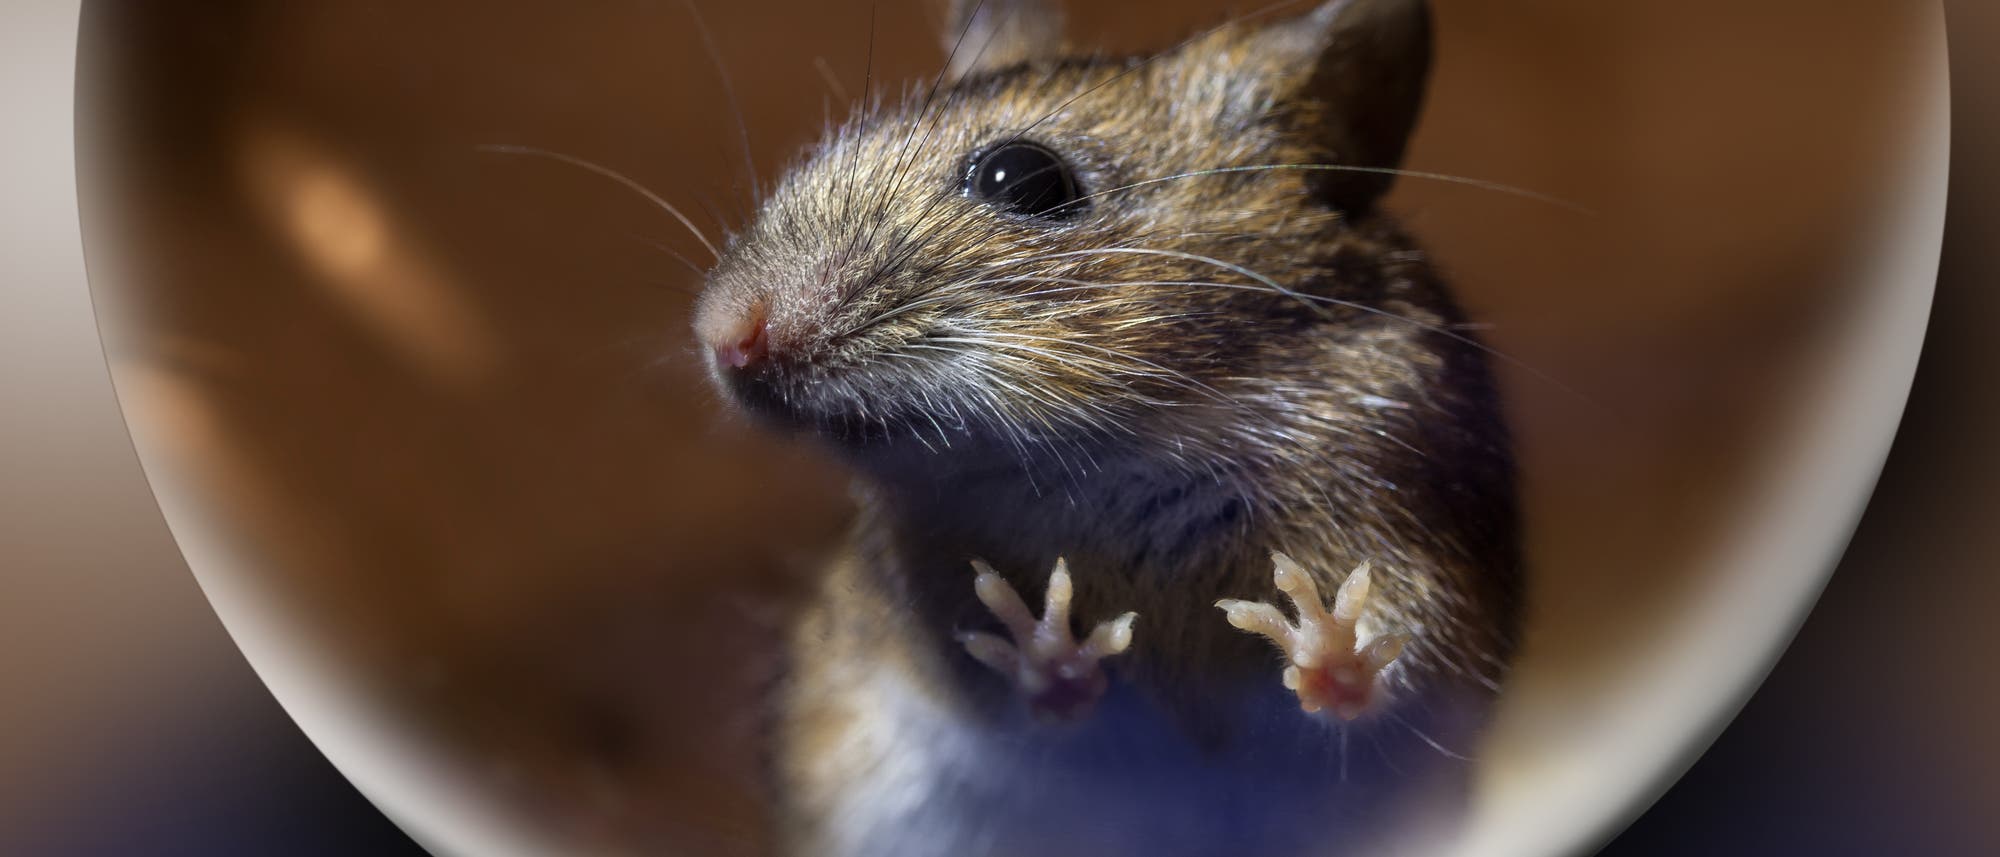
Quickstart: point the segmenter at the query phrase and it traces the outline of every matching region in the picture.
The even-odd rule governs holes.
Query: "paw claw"
[[[1136,612],[1128,612],[1108,622],[1099,624],[1084,642],[1083,650],[1093,661],[1122,653],[1130,647],[1133,637],[1133,627],[1137,617]]]
[[[957,639],[966,649],[971,656],[993,669],[1009,673],[1018,667],[1018,652],[1013,645],[995,635],[982,632],[967,632],[957,635]]]
[[[982,562],[975,561],[974,566],[978,571],[975,581],[975,595],[1006,626],[1018,644],[1032,637],[1037,621],[1013,587],[993,569]]]
[[[1398,658],[1410,639],[1406,634],[1397,633],[1383,635],[1370,643],[1363,651],[1364,659],[1370,670],[1378,671],[1384,668]]]
[[[1217,601],[1217,606],[1225,611],[1227,621],[1235,628],[1268,637],[1275,643],[1283,647],[1289,643],[1293,632],[1283,615],[1275,606],[1260,602],[1253,602],[1231,599]]]
[[[1352,626],[1359,618],[1371,589],[1371,566],[1365,560],[1361,565],[1354,569],[1338,589],[1332,615],[1333,620]]]

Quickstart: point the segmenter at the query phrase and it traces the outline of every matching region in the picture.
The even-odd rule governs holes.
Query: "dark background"
[[[499,341],[534,335],[605,339],[646,333],[647,326],[677,322],[676,268],[641,243],[621,241],[618,236],[644,230],[644,209],[547,165],[513,165],[470,174],[465,167],[368,147],[407,133],[420,116],[476,140],[531,141],[565,151],[583,151],[619,166],[654,164],[648,182],[686,170],[728,170],[728,130],[712,127],[728,115],[709,78],[687,85],[710,101],[687,107],[645,85],[617,93],[563,91],[577,82],[541,72],[475,86],[491,66],[426,65],[432,45],[401,49],[365,29],[321,45],[323,65],[314,66],[313,46],[276,49],[256,34],[302,26],[271,6],[214,3],[200,13],[120,9],[124,19],[85,20],[104,44],[129,44],[131,65],[105,74],[145,85],[138,93],[196,93],[180,100],[128,96],[132,109],[107,126],[115,132],[160,142],[112,170],[112,179],[142,189],[163,226],[144,236],[148,250],[178,273],[179,290],[163,292],[130,321],[106,320],[111,332],[146,329],[110,355],[182,379],[163,386],[168,410],[188,392],[229,401],[223,426],[181,432],[195,450],[248,448],[264,457],[246,464],[225,490],[245,493],[244,507],[269,513],[246,527],[274,543],[301,538],[315,556],[285,565],[302,600],[325,605],[330,634],[380,648],[364,655],[380,663],[415,663],[412,652],[431,653],[470,675],[430,698],[438,717],[462,716],[483,723],[480,739],[508,747],[545,740],[555,788],[586,788],[593,771],[562,768],[566,750],[585,745],[606,756],[647,755],[658,774],[647,783],[666,799],[707,786],[700,777],[734,764],[727,745],[718,758],[688,758],[685,745],[648,745],[606,715],[630,702],[598,698],[603,686],[562,666],[536,663],[561,658],[509,647],[528,608],[564,632],[617,625],[605,620],[605,602],[633,601],[619,582],[633,579],[635,562],[665,542],[681,553],[709,532],[762,503],[779,510],[810,504],[811,479],[768,490],[769,480],[733,471],[690,478],[690,461],[613,459],[602,472],[529,473],[533,485],[472,485],[465,490],[505,496],[516,490],[538,498],[533,506],[460,513],[438,524],[450,545],[432,543],[433,526],[334,534],[300,525],[283,500],[407,505],[408,509],[468,508],[451,497],[409,497],[410,467],[442,467],[462,487],[491,457],[528,461],[537,445],[566,444],[564,449],[645,447],[662,425],[685,434],[718,430],[682,407],[672,378],[632,380],[656,354],[629,350],[581,358],[582,365],[526,372],[464,316],[533,319]],[[1957,76],[1959,105],[1951,230],[1932,334],[1906,421],[1873,505],[1842,567],[1801,637],[1738,721],[1668,796],[1607,852],[1617,854],[1766,854],[1993,853],[2000,845],[1981,810],[2000,805],[1995,789],[1994,684],[1986,659],[1999,648],[1985,611],[1996,605],[1991,519],[2000,457],[1980,445],[2000,428],[1989,367],[1995,355],[1988,328],[2000,314],[1986,285],[1995,268],[1986,242],[1996,188],[1990,175],[1968,160],[1995,141],[1978,112],[1964,108],[1992,90],[1963,50]],[[138,728],[97,728],[79,721],[39,746],[9,758],[51,773],[28,788],[9,781],[7,837],[28,854],[393,854],[409,845],[342,782],[288,722],[211,622],[185,650],[199,653],[204,667],[179,679],[97,693],[99,703],[148,713]],[[383,184],[396,210],[414,212],[411,239],[435,258],[484,257],[465,276],[483,282],[562,282],[579,289],[620,281],[631,287],[550,314],[548,303],[504,303],[465,310],[446,292],[415,308],[339,292],[272,293],[270,282],[307,279],[313,274],[250,238],[257,223],[285,216],[259,208],[260,170],[280,171],[310,162],[329,147],[377,174],[405,178]],[[1844,200],[1866,199],[1868,146],[1865,141],[1796,152],[1798,188],[1772,176],[1768,160],[1741,163],[1742,176],[1760,176],[1773,183],[1754,192],[1791,199],[1801,210],[1842,212]],[[1542,162],[1531,156],[1482,162],[1465,147],[1531,143],[1487,138],[1465,142],[1441,139],[1419,153],[1454,169],[1566,193],[1604,208],[1608,194],[1669,194],[1670,188],[1604,188],[1609,167],[1593,178],[1586,164],[1550,176],[1518,172]],[[1726,244],[1714,249],[1707,263],[1771,286],[1774,315],[1783,312],[1788,281],[1807,289],[1824,259],[1809,260],[1794,272],[1779,264],[1848,227],[1832,214],[1823,222],[1803,215],[1791,247],[1777,234],[1750,252]],[[594,53],[615,65],[619,57],[653,57],[662,65],[648,72],[675,81],[712,73],[688,33],[626,35],[629,40],[661,39],[658,55],[583,39],[593,30],[581,26],[577,34],[547,33],[555,58],[522,56],[522,68],[545,62],[590,72]],[[809,68],[788,70],[780,81],[760,83],[755,73],[738,74],[735,84],[745,97],[752,130],[795,127],[801,109],[817,117],[822,88]],[[410,438],[402,426],[355,424],[355,401],[381,409],[438,407],[423,389],[393,390],[410,375],[477,391],[445,402],[439,437]],[[1767,23],[1770,33],[1795,29],[1829,51],[1882,25],[1864,7],[1845,26],[1814,4],[1777,4]],[[1547,77],[1592,41],[1558,29],[1563,4],[1523,4],[1516,17],[1544,13],[1546,20],[1481,21],[1464,12],[1466,42],[1502,37],[1474,26],[1510,24],[1540,35],[1549,43]],[[1540,365],[1560,368],[1593,362],[1597,345],[1535,336],[1534,315],[1552,305],[1525,298],[1501,311],[1516,313],[1507,329]],[[1444,212],[1418,227],[1454,249],[1463,268],[1518,269],[1524,261],[1506,256],[1506,237],[1477,234]],[[1654,347],[1685,355],[1688,337],[1722,339],[1720,366],[1737,365],[1759,354],[1768,329],[1730,331],[1691,310],[1681,336]],[[1789,119],[1804,122],[1858,104],[1853,123],[1881,114],[1883,96],[1860,85],[1869,63],[1857,59],[1845,72],[1829,71],[1826,112],[1803,109]],[[1602,310],[1606,337],[1621,333],[1620,319],[1657,316],[1677,306],[1700,307],[1727,286],[1702,281],[1665,299],[1577,307]],[[487,206],[518,235],[553,236],[537,253],[502,253],[481,248],[493,235],[478,232],[441,205],[440,197],[457,206]],[[1649,465],[1663,471],[1697,469],[1726,484],[1737,438],[1698,441]],[[549,556],[576,557],[575,545],[615,545],[596,559],[598,569],[553,576],[540,572],[551,560],[499,536],[532,522]],[[626,605],[628,609],[703,612],[731,593],[678,581]],[[731,584],[780,598],[791,582],[792,563],[780,549]],[[392,456],[376,479],[402,473],[407,482],[373,481],[328,451],[358,433],[369,448]],[[416,581],[397,562],[424,568],[462,568],[519,586],[462,591],[448,578]],[[1587,34],[1608,31],[1644,41],[1673,35],[1640,31],[1644,13],[1603,12],[1579,27]],[[717,9],[709,17],[726,57],[743,57],[761,47],[743,41],[744,26]],[[498,699],[561,698],[562,711],[512,713],[496,722],[478,720]],[[1559,445],[1565,406],[1542,391],[1529,392],[1541,401],[1542,443]],[[327,97],[327,93],[405,93],[415,104],[400,114],[386,106]],[[811,21],[793,21],[771,32],[801,41],[796,52],[766,45],[775,55],[811,55]],[[480,19],[458,47],[475,54],[480,34],[511,25],[502,9]],[[882,39],[925,39],[921,20],[885,19]],[[442,34],[473,18],[461,9],[402,32]],[[447,429],[502,423],[511,428],[507,440],[483,441]],[[1689,400],[1707,406],[1754,396],[1697,385]],[[654,667],[689,682],[706,681],[703,663],[677,661]],[[650,92],[658,114],[614,123],[603,103],[640,110]],[[1584,123],[1567,134],[1602,147],[1613,130]],[[762,162],[768,170],[800,139],[771,141]],[[1560,286],[1566,271],[1545,271],[1552,301],[1577,297]],[[906,49],[907,63],[891,79],[922,73],[924,51]],[[1494,203],[1440,195],[1415,204],[1477,207]],[[292,478],[291,484],[242,483],[275,466]],[[574,412],[599,407],[593,419],[535,421],[538,414]],[[449,198],[460,182],[490,188],[492,197]],[[176,607],[205,610],[191,585],[174,594]],[[221,132],[269,142],[243,149],[219,145]],[[722,545],[688,563],[722,565],[733,558]],[[628,477],[623,467],[674,475],[675,483]],[[372,122],[380,129],[346,138],[328,131],[355,127],[357,119]],[[524,118],[492,107],[523,101],[541,106]],[[647,648],[653,641],[597,643],[591,651]],[[793,532],[804,550],[815,519],[808,513]],[[1667,158],[1626,140],[1628,159]],[[752,441],[724,436],[720,442],[749,444],[738,458],[766,453]],[[1558,494],[1541,501],[1554,509],[1583,504]],[[661,520],[674,521],[687,536],[656,534]],[[328,569],[377,573],[377,581],[330,574]],[[754,819],[754,809],[725,802],[722,811]],[[1742,381],[1751,394],[1768,389],[1770,377]],[[624,542],[603,539],[605,532],[649,533]],[[1687,428],[1669,411],[1662,436]],[[1683,269],[1655,274],[1675,281],[1699,279]],[[1695,479],[1674,490],[1692,494],[1713,483]],[[1585,84],[1542,81],[1572,96]],[[526,353],[543,357],[556,346],[532,342]],[[233,431],[231,443],[218,444],[206,431]],[[324,193],[349,193],[335,173]],[[323,316],[346,317],[342,326],[317,326]],[[1517,220],[1554,216],[1504,209]],[[1761,51],[1748,44],[1738,62],[1754,61]],[[1954,28],[1981,11],[1959,8]],[[1622,439],[1634,448],[1659,439],[1646,436]],[[674,122],[703,129],[698,143]],[[1682,240],[1702,239],[1702,224],[1694,224]],[[779,472],[798,465],[781,459],[766,465]],[[850,9],[827,26],[852,25]],[[421,253],[403,272],[427,269]],[[1588,557],[1592,546],[1581,541],[1569,550]],[[693,497],[680,487],[692,481],[704,487]],[[677,13],[675,4],[662,4],[661,21]],[[576,388],[578,378],[598,379],[600,386]],[[414,341],[447,343],[429,350],[409,345]],[[221,186],[247,187],[219,200]],[[1747,96],[1743,115],[1762,115]],[[1634,483],[1666,492],[1641,474]],[[447,621],[434,621],[439,604],[448,607]],[[229,155],[248,150],[248,168]],[[573,230],[560,227],[577,217],[588,221]],[[1513,225],[1533,238],[1534,222]],[[1554,106],[1549,117],[1577,119]],[[276,378],[265,374],[273,364],[286,367]],[[327,558],[321,550],[361,552]],[[521,446],[480,449],[481,442]],[[399,679],[422,687],[421,675]],[[1683,10],[1699,21],[1700,5]],[[557,738],[541,737],[553,722]],[[1813,194],[1790,193],[1810,183]],[[727,184],[710,191],[726,199]],[[1594,93],[1615,101],[1617,90]],[[618,207],[623,217],[597,214]],[[1644,212],[1627,212],[1627,226]],[[1567,462],[1580,471],[1592,461]],[[274,120],[279,131],[258,130]]]

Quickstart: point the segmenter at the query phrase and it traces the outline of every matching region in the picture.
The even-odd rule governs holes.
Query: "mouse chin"
[[[902,446],[921,447],[916,431],[937,432],[930,419],[921,413],[869,414],[860,400],[819,392],[829,386],[824,378],[808,381],[775,378],[767,374],[734,370],[717,371],[718,387],[737,408],[762,427],[785,434],[810,437],[847,452],[874,452]]]
[[[956,380],[942,376],[921,381],[871,376],[864,367],[792,358],[778,358],[745,366],[710,361],[711,378],[727,400],[759,427],[795,438],[809,439],[860,471],[901,482],[1013,471],[1040,466],[1059,469],[1067,464],[1049,457],[1050,432],[1066,433],[1065,428],[1042,425],[1033,429],[1003,422],[1009,418],[968,403],[950,404],[951,396],[940,394]],[[1067,449],[1086,439],[1082,433],[1055,444]]]

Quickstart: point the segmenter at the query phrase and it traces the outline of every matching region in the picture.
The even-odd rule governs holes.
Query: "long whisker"
[[[706,52],[716,69],[725,95],[735,116],[743,161],[750,176],[753,200],[762,198],[761,184],[755,165],[744,113],[734,91],[730,75],[718,49],[712,34],[693,0],[683,0],[683,4],[691,17]]]
[[[985,4],[986,0],[979,0],[968,15],[943,65],[939,70],[918,109],[902,142],[902,150],[893,168],[889,191],[881,196],[882,202],[879,211],[886,213],[887,207],[897,196],[908,172],[918,153],[917,147],[912,146],[917,131],[925,126],[924,119],[942,84]],[[869,243],[873,242],[876,232],[872,229],[869,235]],[[878,216],[877,227],[886,218]]]
[[[999,331],[981,331],[984,336],[1044,341],[1066,346],[1083,348],[1105,356],[1114,367],[1142,376],[1162,380],[1187,389],[1209,395],[1224,403],[1236,404],[1234,398],[1188,374],[1110,347],[1073,339],[1063,340],[1050,337]],[[1146,371],[1133,371],[1134,366]]]
[[[1282,427],[1273,419],[1234,397],[1186,373],[1114,348],[1076,339],[1060,339],[1048,336],[1007,331],[979,330],[979,336],[1009,338],[1043,342],[1059,348],[1080,348],[1104,355],[1108,365],[1117,370],[1161,381],[1210,398],[1216,402],[1282,433]],[[1229,285],[1184,281],[1148,281],[1124,283],[1100,283],[1073,279],[1042,277],[1011,277],[979,282],[1041,282],[1074,284],[1064,287],[1004,295],[1009,300],[1019,300],[1047,294],[1109,289],[1133,286],[1225,286]],[[1262,293],[1268,290],[1252,287],[1242,287],[1246,290]],[[1336,425],[1329,428],[1347,432],[1346,427]],[[914,302],[927,303],[936,297]]]
[[[980,336],[927,336],[924,342],[991,348],[999,348],[1044,359],[1055,365],[1075,370],[1095,380],[1117,385],[1130,390],[1129,384],[1112,373],[1125,367],[1109,364],[1095,364],[1086,358],[1054,349],[1034,346],[1026,343],[991,339]]]
[[[1150,248],[1103,248],[1046,255],[1043,259],[1056,259],[1079,256],[1124,254],[1162,256],[1209,264],[1254,279],[1265,288],[1241,284],[1207,283],[1187,283],[1209,287],[1274,292],[1309,305],[1322,304],[1342,307],[1408,324],[1419,329],[1459,342],[1512,365],[1580,400],[1594,402],[1590,397],[1526,362],[1473,338],[1441,326],[1424,322],[1361,303],[1317,295],[1308,295],[1286,288],[1269,277],[1239,265],[1197,254]]]
[[[1151,185],[1190,178],[1222,174],[1285,170],[1344,172],[1387,175],[1457,184],[1512,195],[1558,207],[1584,216],[1596,216],[1598,212],[1587,207],[1552,195],[1492,181],[1441,173],[1395,168],[1329,164],[1277,164],[1227,167],[1201,170],[1143,180],[1091,193],[1054,207],[1051,211],[1082,204],[1106,195]]]
[[[982,379],[970,389],[978,393],[984,414],[1016,448],[1025,466],[1029,460],[1022,440],[1047,449],[1073,487],[1077,472],[1063,452],[1065,448],[1081,456],[1092,470],[1102,470],[1086,443],[1059,425],[1079,426],[1106,437],[1131,433],[1130,416],[1113,402],[1154,407],[1180,407],[1185,403],[1142,395],[1122,379],[1106,377],[1105,371],[1129,373],[1209,393],[1247,419],[1238,429],[1280,440],[1291,436],[1275,417],[1229,397],[1186,375],[1114,349],[1052,337],[971,329],[961,336],[931,336],[899,347],[909,352],[935,353],[952,358],[962,370]],[[1082,399],[1060,393],[1041,381],[1050,364],[1067,366],[1119,386],[1127,393],[1124,397],[1093,397]],[[1213,454],[1192,454],[1185,448],[1168,453],[1171,460],[1192,472],[1204,472],[1219,484],[1229,485],[1251,506],[1260,501],[1250,490],[1216,470]],[[1107,355],[1106,359],[1084,358],[1069,352],[1080,345]],[[1334,424],[1326,427],[1336,433],[1355,434],[1353,426]],[[1021,341],[1047,343],[1047,348],[1027,346]],[[997,394],[1014,393],[1004,406]],[[1051,432],[1022,433],[1030,426]]]
[[[853,111],[853,116],[865,115],[875,108],[875,95],[873,83],[873,71],[877,30],[878,4],[871,2],[862,96],[862,100]],[[858,174],[862,148],[855,139],[852,124],[841,131],[840,142],[850,151],[845,174],[852,176]],[[854,211],[854,196],[860,180],[851,180],[845,183],[840,212],[844,217]],[[858,225],[851,225],[846,229],[844,252],[853,253],[863,232]]]
[[[1245,267],[1216,258],[1188,252],[1150,248],[1115,247],[1047,254],[1041,258],[1050,260],[1083,256],[1127,254],[1157,256],[1182,259],[1212,265],[1254,280],[1266,286],[1269,290],[1294,299],[1311,306],[1308,296],[1287,288],[1268,276]],[[1385,311],[1350,302],[1324,299],[1333,303],[1374,312],[1381,315],[1406,321],[1413,321]]]
[[[944,123],[945,118],[964,89],[955,85],[948,94],[944,102],[935,113],[917,146],[916,151],[927,149],[933,136]],[[1023,4],[1016,3],[1007,9],[1002,20],[996,23],[969,63],[970,67],[976,68],[987,51],[997,39],[999,33],[1008,26]],[[943,195],[937,195],[930,198],[915,217],[915,223],[922,224],[926,222],[940,200],[947,197]],[[981,10],[978,6],[968,18],[968,28]],[[923,117],[920,111],[917,121],[921,122]],[[902,186],[900,175],[896,187]],[[947,72],[952,62],[947,59]]]
[[[815,70],[819,75],[833,97],[842,102],[851,102],[851,97],[834,70],[824,56],[814,56],[812,63]]]
[[[1020,356],[998,351],[985,351],[985,359],[1011,364],[1017,368],[1003,375],[993,374],[994,367],[982,362],[977,366],[985,381],[981,389],[986,391],[1009,390],[1021,394],[1038,406],[1027,416],[1039,426],[1047,428],[1056,424],[1052,417],[1083,418],[1086,424],[1099,430],[1129,430],[1129,426],[1117,421],[1115,412],[1103,401],[1070,402],[1040,382],[1034,370],[1035,365],[1026,361]],[[953,340],[933,337],[929,342],[908,344],[904,347],[914,350],[940,352],[963,358],[967,352],[932,343],[947,343]],[[976,345],[984,348],[998,344],[979,340],[961,339],[954,344]],[[994,419],[1006,421],[996,399],[992,412]]]
[[[870,12],[869,40],[866,56],[864,74],[863,101],[864,105],[874,97],[873,78],[874,49],[875,45],[878,4],[871,1]]]
[[[698,277],[706,276],[706,272],[685,256],[664,243],[635,233],[632,237],[669,256],[685,266]]]
[[[1094,377],[1115,383],[1128,392],[1133,392],[1131,385],[1121,379],[1104,377],[1100,369],[1158,381],[1207,397],[1249,421],[1242,427],[1247,431],[1260,432],[1268,429],[1274,436],[1283,436],[1288,432],[1275,418],[1187,373],[1142,358],[1119,349],[1081,340],[1010,331],[957,328],[964,336],[930,336],[924,341],[1026,351],[1058,365],[1069,366]],[[1134,401],[1153,407],[1180,407],[1182,403],[1135,395]],[[1351,434],[1355,430],[1347,425],[1331,424],[1329,430]],[[1068,352],[1080,348],[1101,356],[1088,359]],[[1015,342],[1044,343],[1049,347],[1028,349],[1018,346]]]
[[[1471,757],[1458,753],[1447,748],[1429,736],[1405,719],[1392,713],[1388,713],[1390,717],[1406,728],[1424,743],[1434,750],[1450,759],[1463,762],[1475,761]]]
[[[1042,357],[1058,365],[1069,367],[1096,379],[1130,390],[1130,384],[1113,374],[1120,372],[1172,382],[1185,379],[1189,385],[1199,389],[1214,390],[1189,379],[1184,374],[1158,366],[1113,349],[1073,341],[994,331],[979,331],[977,336],[931,336],[928,341],[984,347],[1007,348]],[[1094,359],[1066,353],[1057,348],[1036,347],[1025,342],[1045,342],[1058,346],[1080,346],[1106,356]],[[1145,403],[1151,405],[1167,405],[1172,403],[1145,398]]]
[[[699,228],[680,210],[649,189],[623,174],[585,159],[535,147],[505,144],[483,144],[475,147],[475,151],[546,158],[585,170],[618,183],[640,195],[671,215],[682,225],[720,262],[720,253],[704,232]]]

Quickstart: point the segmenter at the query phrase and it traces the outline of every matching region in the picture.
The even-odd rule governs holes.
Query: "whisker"
[[[641,235],[634,234],[630,236],[669,256],[682,264],[699,277],[705,276],[706,272],[685,256],[664,243]]]
[[[720,262],[720,253],[704,232],[700,229],[679,209],[636,181],[612,169],[581,158],[535,147],[505,144],[482,144],[474,147],[476,151],[503,154],[546,158],[585,170],[618,183],[642,196],[671,215],[682,225]]]
[[[981,331],[984,336],[1042,341],[1083,348],[1099,353],[1114,361],[1123,361],[1150,371],[1133,373],[1157,379],[1182,382],[1187,388],[1212,395],[1221,401],[1234,402],[1232,398],[1186,373],[1109,347],[1078,340],[1062,340],[1051,337],[1002,331]]]
[[[867,45],[864,69],[864,83],[861,103],[855,107],[854,115],[859,116],[865,111],[872,110],[875,96],[873,82],[873,70],[876,40],[878,4],[871,2]],[[837,139],[850,151],[845,173],[851,176],[858,174],[862,148],[856,140],[851,124],[842,130]],[[854,211],[854,196],[860,181],[851,180],[845,183],[840,210],[840,214],[844,217]],[[861,233],[860,226],[849,226],[846,231],[844,252],[851,253],[857,248]]]
[[[682,0],[700,37],[705,50],[716,70],[726,97],[735,116],[743,161],[751,182],[753,200],[762,198],[761,184],[755,165],[744,113],[734,91],[730,75],[718,49],[712,34],[693,0]]]
[[[1493,181],[1442,173],[1396,168],[1332,164],[1273,164],[1213,168],[1142,180],[1088,194],[1054,207],[1052,211],[1070,206],[1078,205],[1106,195],[1152,185],[1184,179],[1223,174],[1287,170],[1364,173],[1395,176],[1455,184],[1512,195],[1558,207],[1585,216],[1597,216],[1598,212],[1585,206],[1551,195]]]
[[[852,101],[849,94],[824,56],[815,56],[812,61],[813,66],[835,99],[844,102]]]
[[[1045,260],[1077,256],[1120,254],[1165,256],[1210,264],[1250,278],[1263,285],[1264,289],[1242,284],[1206,283],[1186,283],[1209,287],[1274,292],[1309,305],[1322,304],[1342,307],[1400,322],[1463,344],[1503,361],[1580,400],[1595,403],[1594,399],[1517,357],[1492,347],[1476,339],[1443,326],[1427,323],[1369,305],[1325,296],[1304,294],[1282,286],[1269,277],[1239,265],[1197,254],[1151,248],[1102,248],[1047,255]]]
[[[1450,750],[1426,734],[1408,721],[1392,712],[1383,712],[1388,716],[1404,727],[1430,747],[1446,757],[1457,761],[1468,762],[1474,761],[1472,758]]]
[[[1098,401],[1069,402],[1041,382],[1033,371],[1036,367],[1016,355],[988,351],[983,353],[987,359],[1007,363],[1017,368],[1002,375],[987,362],[974,362],[973,371],[983,379],[978,388],[982,396],[994,397],[1002,390],[1014,393],[1038,406],[1025,416],[1041,428],[1051,429],[1059,422],[1052,417],[1084,420],[1086,427],[1099,431],[1130,428],[1116,421],[1117,414],[1106,403]],[[912,343],[903,346],[910,349],[945,353],[961,358],[971,357],[974,353],[930,343]],[[1022,421],[1017,414],[1013,419],[1005,416],[996,397],[989,402],[991,416],[995,424]],[[1001,344],[960,339],[961,344],[996,346]],[[949,341],[933,338],[932,343]]]
[[[1007,331],[976,330],[964,336],[927,337],[926,342],[956,344],[991,349],[996,348],[1030,354],[1054,364],[1069,367],[1098,380],[1116,384],[1129,403],[1161,410],[1181,408],[1189,403],[1142,394],[1123,378],[1107,377],[1105,372],[1126,373],[1137,379],[1149,379],[1205,396],[1243,418],[1237,429],[1245,438],[1259,437],[1282,444],[1293,438],[1292,432],[1274,415],[1257,409],[1252,402],[1240,400],[1188,374],[1115,349],[1083,341]],[[1343,436],[1357,436],[1356,427],[1334,420],[1323,425],[1324,430]],[[1105,419],[1120,419],[1119,412],[1092,399],[1081,404],[1100,411]],[[1092,358],[1062,352],[1066,348],[1082,348],[1102,356]],[[1034,371],[1045,367],[1010,359],[1012,364]],[[1020,345],[1018,341],[1047,344],[1050,348],[1037,348]],[[1202,458],[1193,462],[1213,472],[1213,464]],[[1128,428],[1122,421],[1113,428],[1122,432]],[[935,344],[924,346],[932,350],[939,350]]]
[[[1252,279],[1266,286],[1269,290],[1310,305],[1309,296],[1299,293],[1280,284],[1276,280],[1246,267],[1204,255],[1181,251],[1147,248],[1118,247],[1114,248],[1101,248],[1044,255],[1044,259],[1060,259],[1080,256],[1121,254],[1157,256],[1182,259],[1212,265]],[[1355,303],[1330,299],[1324,299],[1332,303],[1371,311],[1381,315],[1413,323],[1421,324],[1392,313]]]
[[[946,100],[937,110],[917,147],[919,151],[927,149],[932,138],[962,91],[962,87],[954,86],[947,95]],[[990,31],[969,65],[976,68],[980,60],[1019,10],[1023,4],[1014,4],[1007,9],[1003,18]],[[920,226],[926,222],[940,200],[947,197],[943,195],[937,195],[930,198],[914,219]],[[977,17],[985,0],[981,0],[968,17],[968,28]],[[951,64],[951,59],[947,59],[947,72]],[[918,121],[923,118],[920,111]]]
[[[1043,358],[1058,366],[1069,368],[1094,379],[1117,385],[1129,390],[1129,385],[1100,367],[1090,365],[1075,355],[1066,355],[1054,350],[1019,343],[994,341],[985,339],[964,337],[934,336],[927,338],[930,342],[976,346],[984,348],[1002,348]]]
[[[985,0],[980,0],[967,16],[966,21],[916,113],[912,118],[909,130],[902,143],[902,150],[895,163],[888,192],[881,195],[881,205],[877,210],[882,214],[886,214],[887,208],[900,192],[904,180],[918,153],[918,149],[911,145],[918,130],[924,126],[924,119],[944,80],[985,4]],[[872,244],[877,233],[872,229],[867,242]],[[877,218],[876,227],[889,218],[882,216]]]

